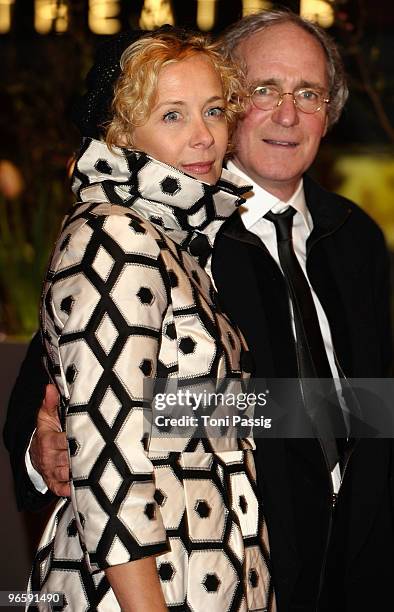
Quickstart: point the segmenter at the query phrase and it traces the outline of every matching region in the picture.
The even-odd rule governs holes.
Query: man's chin
[[[261,187],[284,202],[288,201],[296,190],[302,177],[303,173],[285,172],[280,172],[264,173],[260,172],[258,178],[259,179],[254,181]]]

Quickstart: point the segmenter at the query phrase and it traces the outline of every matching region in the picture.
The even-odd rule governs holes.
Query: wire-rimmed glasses
[[[288,95],[292,96],[294,105],[301,111],[308,114],[313,114],[317,112],[322,108],[324,104],[329,104],[330,100],[325,96],[323,92],[313,88],[307,87],[301,87],[297,88],[291,92],[282,92],[276,87],[272,85],[262,85],[255,88],[249,96],[255,106],[262,110],[272,110],[278,107],[282,104],[284,96]]]

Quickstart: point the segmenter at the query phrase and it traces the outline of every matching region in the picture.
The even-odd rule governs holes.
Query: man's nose
[[[203,147],[203,148],[211,146],[214,142],[214,138],[212,133],[207,125],[202,118],[194,120],[191,125],[191,146],[196,147]]]
[[[273,109],[271,117],[273,122],[277,123],[286,127],[290,127],[297,124],[299,121],[299,112],[294,102],[293,94],[289,93],[284,93],[281,100],[280,104],[274,109]]]

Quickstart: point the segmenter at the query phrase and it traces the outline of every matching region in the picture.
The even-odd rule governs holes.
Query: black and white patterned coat
[[[103,571],[107,567],[155,554],[164,595],[169,609],[213,612],[266,610],[272,597],[268,564],[266,528],[256,496],[252,440],[221,439],[223,447],[208,439],[183,438],[174,449],[167,441],[143,439],[143,409],[149,403],[144,382],[148,379],[175,377],[182,381],[243,377],[241,360],[247,363],[248,354],[240,334],[218,307],[209,274],[210,256],[217,230],[240,202],[244,190],[235,182],[240,180],[226,172],[217,186],[206,185],[141,153],[120,149],[109,150],[104,143],[86,139],[76,164],[73,187],[79,199],[65,221],[51,260],[43,292],[41,321],[49,371],[60,392],[62,417],[67,434],[71,466],[71,500],[60,499],[43,535],[32,571],[30,589],[44,593],[58,591],[65,593],[64,609],[72,611],[94,610],[111,612],[120,609]]]

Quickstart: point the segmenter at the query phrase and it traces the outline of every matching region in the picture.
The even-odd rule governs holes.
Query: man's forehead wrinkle
[[[261,86],[272,85],[278,87],[279,89],[283,89],[283,83],[286,79],[282,77],[262,77],[260,78],[256,78],[250,81],[250,85],[255,88]],[[301,78],[294,84],[293,90],[298,89],[305,88],[309,88],[320,91],[325,89],[325,85],[321,82],[309,80]]]
[[[287,40],[287,36],[293,37],[295,33],[297,38],[296,42],[304,40],[308,48],[305,52],[309,55],[312,67],[316,65],[313,56],[323,54],[327,73],[327,55],[325,50],[318,39],[308,32],[296,25],[291,23],[278,23],[261,30],[256,31],[244,40],[242,40],[236,48],[236,53],[237,58],[245,63],[246,67],[255,71],[259,65],[264,66],[268,63],[275,62],[281,63],[293,59],[297,65],[298,54],[296,50],[294,55],[291,59],[286,52],[286,44],[284,45],[283,54],[281,42],[283,35]],[[262,51],[261,46],[266,47],[268,45],[268,53],[266,48]],[[311,47],[315,47],[314,52],[311,52]],[[272,38],[275,33],[275,39]],[[279,31],[276,36],[277,29]]]
[[[323,90],[329,88],[329,78],[326,64],[322,70],[317,73],[316,64],[312,62],[310,69],[306,64],[301,68],[297,65],[287,64],[279,60],[273,62],[270,60],[258,62],[252,59],[247,66],[246,75],[249,84],[255,87],[266,84],[273,84],[283,88],[285,82],[291,82],[291,89],[305,87]]]
[[[280,79],[273,77],[271,78],[267,77],[262,77],[260,78],[258,77],[249,82],[254,87],[262,86],[267,85],[271,85],[280,86]]]

